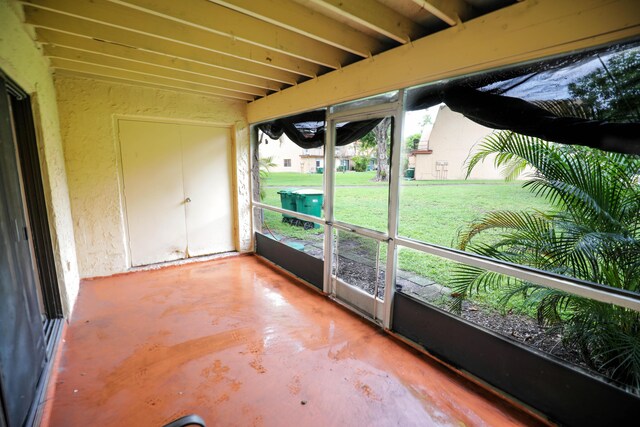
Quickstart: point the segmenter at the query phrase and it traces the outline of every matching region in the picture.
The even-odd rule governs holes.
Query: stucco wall
[[[79,282],[66,172],[61,140],[54,84],[45,59],[22,23],[21,9],[14,1],[0,0],[0,68],[32,96],[35,123],[38,137],[39,153],[45,194],[54,249],[56,268],[65,315],[69,316],[77,296]]]
[[[428,144],[424,144],[425,137],[421,138],[420,148],[433,150],[431,154],[416,154],[415,177],[418,180],[431,180],[438,179],[461,180],[466,178],[465,163],[474,146],[485,137],[493,132],[493,129],[482,126],[466,118],[462,115],[452,111],[447,106],[442,106],[437,115],[435,122],[428,138]],[[489,156],[486,160],[475,167],[469,178],[485,180],[494,179],[504,179],[498,170],[493,165],[494,156]],[[446,162],[446,174],[442,173],[442,164],[439,168],[441,172],[437,172],[437,162]]]
[[[301,162],[301,156],[306,151],[290,140],[284,133],[278,140],[273,140],[265,136],[262,137],[262,141],[259,146],[259,152],[260,158],[265,158],[270,157],[275,166],[268,168],[272,172],[294,172],[298,173],[303,172]],[[291,159],[291,166],[285,168],[284,163],[285,159]]]
[[[217,98],[157,89],[72,77],[56,76],[55,82],[58,95],[61,129],[63,136],[80,276],[84,278],[108,275],[125,271],[129,268],[126,234],[126,213],[122,204],[120,178],[120,158],[115,127],[116,119],[121,116],[169,120],[203,122],[233,126],[232,133],[235,140],[237,166],[236,181],[236,196],[238,203],[239,250],[250,251],[251,244],[249,196],[249,134],[246,119],[246,107],[244,103]]]

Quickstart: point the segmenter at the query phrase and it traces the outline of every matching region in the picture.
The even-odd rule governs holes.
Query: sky
[[[431,123],[426,126],[432,127],[435,121],[440,105],[435,106],[425,110],[409,111],[406,112],[404,118],[404,134],[403,139],[413,134],[422,132],[422,123],[426,115],[429,115],[431,118]]]

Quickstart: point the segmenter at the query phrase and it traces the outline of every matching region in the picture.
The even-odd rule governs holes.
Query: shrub
[[[459,248],[501,260],[634,292],[640,291],[640,186],[635,182],[640,166],[640,157],[599,151],[583,147],[563,146],[503,130],[487,137],[468,161],[467,175],[481,161],[494,153],[496,166],[503,167],[508,177],[518,176],[528,164],[535,171],[524,186],[537,196],[545,198],[553,207],[549,212],[534,211],[495,211],[487,213],[461,230],[458,239]],[[596,301],[470,266],[459,266],[454,273],[454,310],[460,311],[463,299],[472,294],[500,288],[504,291],[503,304],[516,295],[521,295],[535,310],[540,323],[560,327],[565,342],[577,346],[587,364],[600,372],[629,386],[637,393],[640,389],[640,312]],[[492,244],[475,243],[475,237],[490,230],[499,231],[499,238]]]
[[[356,156],[352,158],[352,159],[354,163],[354,170],[357,172],[365,172],[369,163],[369,158],[368,158],[364,156]]]

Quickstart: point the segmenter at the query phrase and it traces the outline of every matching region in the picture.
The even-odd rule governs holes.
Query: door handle
[[[185,203],[190,203],[191,201],[191,200],[188,196],[185,200]]]

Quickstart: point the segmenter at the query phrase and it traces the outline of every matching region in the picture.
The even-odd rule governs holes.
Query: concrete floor
[[[538,421],[403,344],[329,300],[288,278],[254,256],[242,256],[84,281],[72,321],[67,327],[48,392],[42,426],[159,426],[187,413],[202,415],[208,426],[461,426],[537,425]]]

